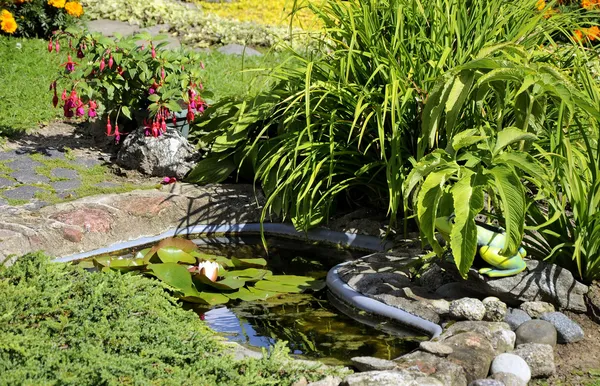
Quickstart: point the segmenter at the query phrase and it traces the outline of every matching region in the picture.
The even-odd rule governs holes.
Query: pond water
[[[353,356],[372,356],[385,359],[393,359],[416,348],[425,337],[415,336],[415,333],[385,320],[380,320],[346,306],[325,289],[316,293],[290,294],[259,301],[235,301],[223,306],[210,308],[189,303],[184,306],[195,311],[212,329],[222,334],[228,339],[250,347],[267,349],[277,340],[287,341],[291,353],[305,359],[315,359],[331,365],[348,365]],[[266,258],[269,269],[277,274],[301,275],[324,278],[331,267],[342,262],[359,257],[366,253],[284,238],[267,238],[268,252],[263,247],[259,237],[230,237],[226,239],[194,239],[203,252],[229,257],[244,258]],[[135,251],[122,251],[114,254],[122,256]]]

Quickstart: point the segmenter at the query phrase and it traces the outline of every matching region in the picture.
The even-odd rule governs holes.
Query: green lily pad
[[[153,249],[151,248],[146,248],[137,252],[134,257],[137,258],[143,258]]]
[[[247,282],[254,282],[258,281],[262,279],[266,276],[269,271],[262,269],[252,268],[248,268],[243,270],[234,270],[228,271],[223,275],[226,279],[228,277],[239,278],[243,278]]]
[[[255,287],[249,287],[249,291],[254,295],[260,297],[256,300],[266,300],[267,298],[274,297],[282,296],[283,294],[279,292],[261,289],[259,289]]]
[[[189,252],[191,255],[201,260],[213,261],[218,263],[225,267],[234,267],[232,260],[224,256],[207,254],[197,250],[195,251]]]
[[[246,284],[245,280],[231,277],[227,277],[222,280],[214,282],[211,282],[209,279],[202,275],[197,276],[202,283],[210,286],[217,289],[222,290],[233,290],[241,288]]]
[[[261,258],[255,258],[247,259],[232,257],[232,261],[236,268],[237,267],[245,268],[247,267],[252,268],[250,267],[260,268],[264,267],[267,265],[267,261],[265,259]]]
[[[199,292],[195,295],[182,297],[182,300],[194,303],[206,304],[211,305],[225,304],[229,302],[230,298],[224,295],[219,293],[207,292]]]
[[[296,285],[287,285],[280,282],[263,280],[256,283],[254,288],[266,291],[276,292],[283,293],[300,293],[306,289],[300,286]]]
[[[188,271],[185,266],[175,263],[163,263],[161,264],[152,264],[148,265],[148,270],[150,271],[159,279],[170,286],[181,292],[186,296],[198,296],[199,293],[196,289],[193,284],[191,275]]]
[[[296,286],[305,290],[310,289],[316,291],[323,289],[326,285],[325,280],[320,279],[316,279],[312,277],[305,276],[287,275],[272,275],[264,278],[265,280],[290,286]]]
[[[94,262],[91,260],[81,260],[77,265],[82,268],[85,269],[90,269],[95,267]]]
[[[157,254],[163,263],[177,263],[179,262],[192,264],[196,263],[196,258],[193,256],[176,247],[168,246],[169,247],[164,247],[157,250]]]

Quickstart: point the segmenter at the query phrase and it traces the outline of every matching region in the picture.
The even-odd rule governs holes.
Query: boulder
[[[494,357],[495,353],[494,349],[491,344],[484,335],[473,332],[465,332],[446,339],[443,343],[451,347],[453,351],[446,359],[462,367],[466,374],[467,381],[470,382],[474,380],[486,377],[489,371],[490,365]]]
[[[590,318],[596,322],[600,324],[600,282],[594,281],[590,287],[586,297],[586,303],[588,307],[589,313]]]
[[[551,304],[546,302],[538,301],[529,301],[521,304],[520,309],[524,311],[532,318],[539,318],[542,314],[555,311],[555,307]]]
[[[389,371],[371,371],[369,372],[357,373],[346,377],[341,384],[343,386],[370,386],[374,385],[383,386],[413,385],[440,386],[444,386],[444,383],[438,379],[426,376],[420,376],[419,374],[411,372]]]
[[[504,321],[510,325],[510,327],[513,331],[517,329],[520,325],[527,321],[531,320],[531,317],[524,311],[520,309],[509,309],[504,319]]]
[[[484,336],[492,345],[495,355],[513,350],[516,337],[514,333],[510,329],[509,325],[503,322],[466,321],[461,321],[453,324],[446,329],[438,338],[440,342],[444,343],[449,338],[467,332],[475,332]]]
[[[485,314],[483,319],[487,321],[503,322],[507,312],[507,308],[506,304],[495,297],[486,297],[482,302],[486,309]]]
[[[547,321],[541,320],[531,320],[524,323],[515,331],[516,335],[516,342],[517,346],[521,344],[530,343],[538,343],[551,345],[553,348],[556,344],[557,340],[557,331],[553,324]]]
[[[506,386],[527,386],[527,383],[517,376],[511,373],[506,373],[500,372],[492,375],[492,379],[494,379],[500,381]]]
[[[486,312],[486,308],[480,300],[473,298],[463,298],[461,299],[455,300],[450,303],[449,314],[452,319],[459,320],[466,320],[477,321],[482,320]]]
[[[419,351],[399,357],[395,359],[398,365],[397,371],[404,373],[411,374],[420,382],[430,381],[432,379],[441,382],[442,385],[463,386],[467,383],[465,373],[462,367],[444,358],[439,357],[435,355]],[[414,385],[420,385],[423,383],[414,383]],[[402,383],[398,383],[400,386]]]
[[[529,343],[520,345],[519,345],[513,353],[523,358],[530,368],[532,378],[544,377],[543,378],[549,377],[555,374],[556,370],[554,359],[554,354],[553,347],[546,344]]]
[[[452,347],[449,346],[440,342],[428,341],[420,342],[419,349],[426,352],[440,356],[446,356],[452,353],[453,351]]]
[[[376,371],[393,370],[396,366],[396,362],[373,357],[352,357],[351,360],[352,364],[359,372]]]
[[[557,341],[560,343],[572,343],[580,341],[584,338],[584,331],[577,323],[573,321],[564,314],[560,312],[550,312],[541,315],[540,319],[552,323],[557,332]]]
[[[497,356],[493,361],[491,367],[491,374],[502,373],[510,373],[516,376],[521,379],[524,383],[528,383],[531,378],[531,372],[529,367],[525,360],[517,355],[509,353],[504,353]]]
[[[452,273],[463,288],[488,296],[495,296],[509,305],[516,306],[526,301],[543,301],[551,303],[560,309],[569,310],[575,312],[586,312],[586,306],[584,296],[588,291],[588,287],[574,279],[570,271],[553,264],[534,260],[526,260],[527,270],[513,276],[497,278],[490,278],[480,274],[473,268],[469,271],[467,280],[460,280],[460,276],[453,262],[449,261],[443,261],[439,262],[446,271]]]
[[[137,170],[143,173],[151,176],[183,178],[191,169],[194,164],[194,160],[196,156],[194,147],[188,143],[177,130],[169,131],[158,137],[148,136],[141,130],[136,130],[128,135],[123,142],[117,156],[117,164],[125,169]]]

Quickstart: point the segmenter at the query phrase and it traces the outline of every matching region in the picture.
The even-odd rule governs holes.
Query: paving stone
[[[38,162],[33,160],[27,156],[20,156],[10,162],[6,163],[6,166],[14,170],[14,171],[21,170],[33,170],[37,167],[43,166]]]
[[[51,175],[58,178],[74,179],[79,177],[79,175],[77,171],[73,169],[63,168],[56,168],[51,171]]]
[[[69,191],[75,190],[81,186],[81,181],[77,179],[71,179],[73,180],[57,181],[50,183],[50,184],[54,189],[57,193],[63,193]]]
[[[26,210],[32,211],[36,211],[42,208],[43,207],[48,205],[48,203],[44,201],[35,200],[23,206]]]
[[[17,185],[17,182],[11,179],[0,177],[0,189],[11,187]]]
[[[51,180],[45,176],[41,175],[37,173],[32,169],[31,170],[23,169],[24,170],[19,170],[15,172],[11,173],[11,177],[15,178],[19,182],[24,184],[35,183],[47,183]]]
[[[49,158],[56,158],[63,159],[65,158],[65,154],[63,150],[51,147],[40,147],[35,150],[35,153],[37,153]]]
[[[0,152],[0,161],[12,160],[18,157],[15,151],[13,150],[9,150],[11,151],[6,151]]]
[[[29,200],[33,199],[36,193],[44,191],[44,190],[38,187],[31,186],[27,185],[23,185],[13,189],[4,191],[2,194],[5,197],[9,199],[22,200]]]
[[[1,198],[0,199],[0,206],[8,205],[8,202],[5,200]]]
[[[97,159],[91,158],[77,158],[71,162],[75,163],[75,164],[90,168],[94,166],[102,164],[102,161]]]
[[[64,191],[62,192],[57,192],[57,196],[62,199],[73,199],[77,198],[77,194],[75,192],[71,191]]]
[[[125,22],[104,19],[100,19],[87,22],[87,26],[90,32],[96,32],[101,33],[106,36],[114,36],[115,32],[119,33],[125,36],[131,35],[139,31],[139,26],[130,24]]]

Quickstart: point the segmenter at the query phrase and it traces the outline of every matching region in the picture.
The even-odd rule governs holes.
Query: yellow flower
[[[80,3],[79,3],[75,1],[68,1],[64,6],[64,7],[68,14],[72,16],[79,17],[83,14],[83,8]]]
[[[48,0],[48,4],[57,8],[64,8],[66,0]]]
[[[9,19],[13,18],[12,14],[8,11],[4,9],[0,12],[0,20]]]
[[[536,6],[538,10],[539,11],[543,10],[546,6],[546,4],[545,0],[539,0],[536,2]]]
[[[17,29],[17,25],[11,13],[5,10],[1,10],[3,11],[0,14],[0,29],[5,32],[9,34],[13,34],[16,30]]]

